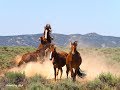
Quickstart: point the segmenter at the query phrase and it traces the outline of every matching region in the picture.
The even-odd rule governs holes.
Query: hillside
[[[94,33],[89,33],[84,35],[78,34],[72,34],[68,35],[60,34],[54,34],[56,33],[52,34],[52,35],[54,38],[54,39],[53,43],[57,44],[59,46],[68,46],[70,41],[74,41],[77,40],[79,44],[80,47],[120,47],[120,37],[106,36],[101,35]],[[30,35],[24,35],[8,36],[0,36],[0,46],[32,46],[36,47],[39,45],[40,41],[37,39],[41,36],[43,35],[41,34],[32,34]]]

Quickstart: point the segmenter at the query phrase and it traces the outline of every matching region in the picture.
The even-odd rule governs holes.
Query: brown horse
[[[62,67],[66,65],[66,61],[67,53],[65,52],[60,52],[62,53],[57,52],[55,47],[53,46],[55,45],[51,46],[50,50],[51,50],[50,56],[50,60],[54,59],[53,60],[53,65],[54,71],[55,80],[56,82],[56,77],[58,74],[60,69],[61,72],[60,78],[61,80],[62,75],[63,72]],[[56,69],[58,68],[58,71],[56,73]]]
[[[22,56],[20,62],[19,61],[18,66],[21,66],[24,62],[27,63],[31,61],[37,61],[38,53],[38,51],[34,51],[36,52],[30,52],[26,53],[23,55]]]
[[[66,63],[67,69],[66,74],[67,72],[67,77],[68,79],[68,74],[70,70],[71,72],[71,76],[73,79],[74,82],[76,79],[76,75],[80,76],[81,77],[82,77],[82,73],[78,70],[80,70],[79,66],[81,65],[82,61],[82,59],[79,52],[77,50],[77,41],[73,42],[75,43],[71,43],[71,50],[68,55],[66,59]],[[73,72],[73,68],[75,71],[76,72]]]
[[[35,51],[36,52],[29,52],[23,55],[19,63],[18,62],[18,66],[22,65],[25,61],[25,63],[32,61],[37,61],[39,57],[40,59],[40,60],[44,61],[45,51],[45,49],[49,46],[46,45],[44,46],[42,46],[44,47],[40,49]]]

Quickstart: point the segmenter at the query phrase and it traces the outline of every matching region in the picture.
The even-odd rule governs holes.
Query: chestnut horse
[[[60,69],[61,73],[60,78],[61,80],[62,74],[63,72],[62,67],[66,65],[66,61],[67,53],[66,52],[62,52],[60,53],[56,51],[56,46],[55,48],[53,44],[50,49],[51,51],[50,56],[50,60],[54,59],[53,60],[53,64],[54,72],[55,80],[56,82],[56,77],[58,74]],[[58,69],[57,73],[56,70],[56,69]]]
[[[40,60],[44,61],[45,51],[48,46],[49,45],[44,45],[41,49],[37,50],[34,52],[29,52],[23,55],[19,63],[18,62],[18,66],[22,65],[25,61],[25,63],[32,61],[37,61],[39,57],[40,59]]]
[[[74,82],[76,79],[76,75],[80,76],[81,77],[82,77],[82,73],[80,71],[79,65],[80,66],[82,62],[82,59],[79,52],[77,50],[77,41],[73,42],[75,43],[71,43],[71,50],[68,54],[66,60],[67,72],[66,70],[67,76],[68,79],[68,74],[70,70],[71,72],[71,76],[73,79]],[[76,72],[73,72],[73,68],[75,71]]]
[[[33,52],[30,52],[26,53],[23,55],[22,56],[20,62],[18,63],[18,67],[22,65],[24,62],[27,63],[31,61],[37,61],[37,59],[39,52],[37,51]]]

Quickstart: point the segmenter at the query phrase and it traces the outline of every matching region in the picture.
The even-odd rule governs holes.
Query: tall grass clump
[[[120,85],[119,87],[120,83],[120,78],[115,76],[110,73],[102,73],[94,80],[89,82],[85,85],[87,90],[120,90]]]
[[[27,78],[28,82],[27,89],[30,90],[48,90],[46,89],[50,88],[45,85],[48,83],[48,80],[47,80],[43,77],[39,75],[35,75],[35,76]]]
[[[25,80],[26,80],[25,75],[24,73],[16,72],[9,72],[5,73],[5,78],[7,79],[7,83],[10,84],[16,84],[14,85],[24,84]]]
[[[52,90],[81,90],[79,89],[80,85],[78,82],[74,82],[70,79],[66,79],[64,80],[63,80],[59,82],[54,85],[53,84]]]

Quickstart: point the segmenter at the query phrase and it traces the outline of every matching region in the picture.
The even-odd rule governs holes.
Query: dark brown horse
[[[60,52],[62,53],[57,52],[55,47],[53,46],[55,45],[51,46],[50,50],[51,50],[50,56],[50,60],[54,59],[53,60],[53,66],[54,70],[55,82],[56,80],[56,76],[58,75],[59,69],[61,71],[60,80],[62,76],[63,71],[62,68],[62,67],[66,65],[66,61],[67,53],[65,52]],[[58,69],[57,73],[56,70],[56,69]]]
[[[50,35],[52,31],[51,29],[51,25],[50,24],[46,24],[45,28],[44,29],[44,37],[50,44],[53,39]]]
[[[68,79],[68,74],[70,70],[71,72],[71,76],[73,79],[74,82],[76,79],[76,75],[80,76],[81,78],[82,74],[79,70],[80,70],[79,66],[81,65],[82,61],[82,59],[79,52],[77,50],[77,41],[73,42],[75,43],[71,43],[71,50],[68,55],[66,59],[66,63],[67,69],[66,74],[67,72],[67,77]],[[73,68],[75,70],[73,73]]]

